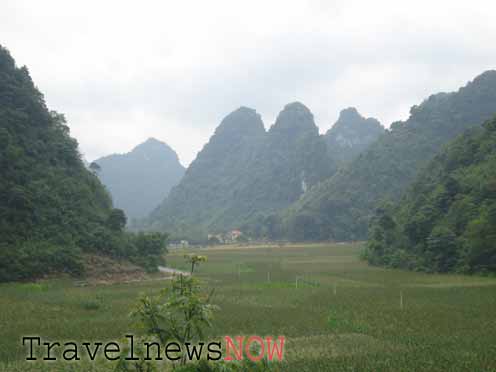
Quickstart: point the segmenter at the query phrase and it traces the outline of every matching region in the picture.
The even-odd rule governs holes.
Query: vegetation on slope
[[[419,106],[412,107],[409,119],[405,122],[394,122],[389,130],[384,134],[356,159],[329,179],[310,190],[298,201],[283,213],[281,230],[289,237],[295,240],[317,240],[324,239],[345,240],[362,239],[366,237],[369,220],[375,208],[382,199],[397,200],[414,179],[419,169],[426,165],[440,150],[442,146],[469,128],[480,125],[496,113],[496,71],[488,71],[479,76],[466,86],[453,93],[442,93],[431,96]]]
[[[451,143],[422,171],[406,194],[396,206],[389,205],[379,208],[371,226],[368,247],[368,258],[371,263],[396,267],[443,272],[449,271],[474,272],[496,272],[496,117],[479,128],[461,136]]]
[[[122,231],[127,219],[121,210],[113,209],[111,199],[97,178],[83,166],[75,139],[71,138],[63,116],[47,109],[42,95],[33,84],[26,67],[18,68],[7,50],[0,46],[0,268],[0,281],[18,280],[36,277],[55,271],[62,271],[78,274],[82,272],[81,251],[129,257],[135,257],[137,261],[150,263],[148,253],[158,258],[164,246],[164,237],[160,235],[148,236],[131,236]]]
[[[278,116],[275,123],[269,130],[263,144],[256,157],[247,170],[240,196],[245,199],[249,209],[243,216],[242,224],[238,227],[252,236],[264,236],[271,227],[272,215],[287,207],[302,196],[309,189],[321,181],[331,176],[337,169],[336,163],[328,157],[326,144],[324,138],[320,135],[312,114],[308,108],[301,103],[295,102],[285,106]]]
[[[191,165],[181,183],[173,189],[169,196],[143,225],[152,229],[170,231],[175,238],[206,239],[208,233],[225,232],[236,227],[251,237],[281,236],[278,213],[302,197],[310,188],[334,174],[338,167],[351,161],[385,130],[375,119],[365,119],[353,108],[343,110],[337,123],[325,136],[321,136],[309,109],[298,101],[285,106],[278,116],[274,125],[266,132],[260,117],[253,109],[240,108],[226,117],[210,140]]]
[[[180,184],[171,191],[169,196],[161,206],[152,213],[149,223],[152,229],[165,230],[177,237],[181,236],[205,239],[208,232],[222,232],[232,228],[253,227],[250,223],[288,206],[302,195],[306,189],[326,178],[333,172],[334,168],[327,158],[325,141],[319,134],[310,111],[300,103],[293,103],[286,106],[268,132],[265,131],[261,118],[253,109],[241,108],[228,115],[222,122],[210,140],[188,169]]]
[[[213,225],[218,218],[225,214],[225,208],[229,205],[242,209],[243,201],[236,198],[247,165],[254,157],[265,135],[265,130],[259,114],[254,110],[245,107],[241,107],[224,118],[212,137],[188,168],[180,183],[170,191],[169,195],[166,199],[150,216],[144,224],[155,230],[168,231],[175,237],[202,238],[206,238],[207,227]]]

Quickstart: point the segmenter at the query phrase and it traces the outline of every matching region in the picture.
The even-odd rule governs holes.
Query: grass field
[[[285,371],[496,371],[496,278],[489,278],[448,275],[432,275],[371,267],[358,259],[361,244],[305,245],[234,247],[215,247],[201,250],[200,254],[208,256],[208,262],[199,267],[198,274],[210,288],[216,287],[214,302],[221,308],[208,335],[212,338],[228,335],[285,335],[287,340]],[[70,280],[55,280],[36,284],[9,284],[0,286],[0,359],[5,369],[27,370],[20,361],[27,355],[20,342],[23,335],[41,335],[44,339],[85,341],[118,339],[131,329],[128,316],[140,293],[156,293],[168,282],[162,281],[80,287]],[[183,259],[184,250],[169,253],[168,263],[171,267],[186,269]]]

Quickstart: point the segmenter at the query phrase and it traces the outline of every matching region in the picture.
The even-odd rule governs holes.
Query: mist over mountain
[[[210,140],[192,163],[179,185],[172,190],[169,196],[159,208],[152,213],[149,223],[152,228],[170,230],[176,235],[192,233],[204,236],[209,232],[225,231],[232,228],[237,228],[286,207],[296,200],[313,185],[331,175],[335,169],[334,164],[328,159],[325,141],[319,134],[311,113],[302,103],[293,103],[287,105],[278,116],[274,125],[266,133],[262,120],[255,110],[242,107],[227,116],[221,123]]]
[[[312,114],[308,108],[301,103],[295,102],[285,106],[278,116],[275,123],[268,131],[264,141],[248,171],[249,175],[246,180],[244,195],[251,197],[260,204],[257,209],[261,208],[267,211],[279,209],[297,199],[316,183],[326,178],[335,171],[335,164],[326,157],[326,145],[319,133]]]
[[[231,1],[56,1],[0,0],[0,372],[353,372],[475,372],[496,370],[496,1],[331,1],[319,0]]]
[[[207,228],[233,203],[242,208],[243,201],[236,197],[248,165],[252,162],[265,136],[265,130],[260,115],[253,109],[241,107],[224,118],[209,141],[198,154],[196,158],[187,169],[180,183],[172,189],[168,197],[150,216],[147,223],[152,229],[163,229],[177,236],[204,235]]]
[[[311,190],[307,194],[284,213],[284,231],[294,239],[333,239],[340,240],[363,239],[367,234],[367,225],[375,205],[382,199],[398,199],[407,186],[411,183],[420,169],[441,150],[442,146],[469,128],[479,126],[496,112],[496,71],[487,71],[474,79],[456,92],[434,94],[419,105],[412,107],[409,119],[404,122],[393,123],[390,129],[378,138],[367,150],[332,177]]]
[[[270,218],[272,214],[285,208],[301,197],[313,186],[319,182],[331,176],[337,169],[335,162],[328,157],[326,144],[324,138],[320,136],[313,115],[306,106],[298,102],[294,102],[285,106],[278,116],[275,122],[268,131],[265,139],[253,163],[251,163],[243,184],[244,188],[240,194],[249,206],[249,210],[243,214],[243,219],[239,221],[238,226],[252,235],[257,236],[263,235],[266,228],[266,218]]]
[[[328,148],[330,158],[340,166],[347,164],[361,153],[382,134],[385,130],[378,120],[371,118],[364,118],[354,107],[350,107],[341,111],[337,122],[324,135]]]
[[[152,137],[126,154],[114,154],[100,158],[94,161],[101,167],[97,175],[110,192],[115,206],[124,210],[129,218],[141,218],[147,215],[162,202],[169,192],[171,188],[179,182],[184,173],[185,169],[180,163],[176,152],[167,144],[153,138]]]

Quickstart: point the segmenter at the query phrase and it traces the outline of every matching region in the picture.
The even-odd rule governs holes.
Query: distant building
[[[232,241],[236,241],[243,235],[241,231],[239,230],[233,230],[229,233],[230,237],[231,242]]]
[[[210,243],[218,243],[222,244],[225,243],[225,240],[222,234],[208,234],[207,238]]]
[[[188,248],[190,244],[189,245],[189,241],[185,240],[180,240],[182,241],[173,241],[168,244],[168,248],[171,249],[175,249]]]
[[[243,235],[243,233],[239,230],[233,230],[223,234],[208,234],[207,238],[210,244],[226,244],[235,242],[239,240]]]

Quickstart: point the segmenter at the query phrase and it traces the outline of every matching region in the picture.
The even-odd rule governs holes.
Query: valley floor
[[[287,340],[284,370],[307,371],[327,370],[350,371],[496,371],[496,279],[453,275],[432,275],[371,267],[359,259],[362,243],[351,244],[334,244],[213,247],[199,250],[198,254],[207,256],[209,261],[199,267],[198,276],[206,280],[208,287],[215,288],[214,302],[220,307],[209,333],[209,339],[240,335],[285,336]],[[82,341],[119,339],[132,329],[128,316],[141,293],[156,293],[169,282],[156,280],[121,284],[78,286],[71,280],[52,280],[34,284],[0,284],[0,362],[5,370],[29,370],[28,366],[21,361],[27,356],[20,339],[25,335],[39,335],[48,340],[71,340]],[[182,256],[195,250],[173,250],[167,257],[168,266],[181,270],[188,270]],[[59,370],[73,370],[66,365]]]

